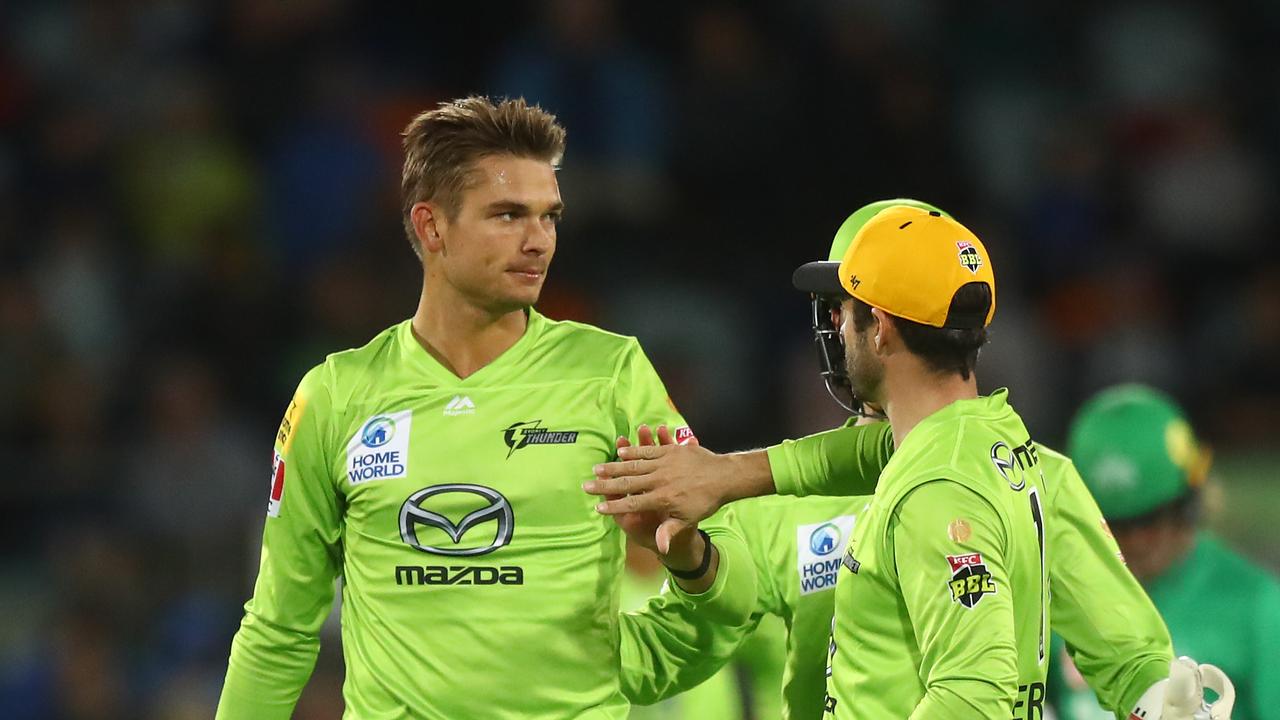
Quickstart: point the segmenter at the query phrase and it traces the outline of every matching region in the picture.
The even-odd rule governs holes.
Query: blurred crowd
[[[328,352],[358,345],[414,310],[421,274],[399,224],[399,132],[416,112],[465,93],[524,96],[555,112],[570,132],[560,183],[568,207],[542,311],[638,335],[706,446],[731,450],[830,427],[842,419],[816,377],[806,299],[790,288],[791,268],[822,255],[845,215],[874,198],[913,196],[946,208],[988,243],[1000,277],[998,312],[979,373],[986,389],[1006,384],[1036,438],[1058,445],[1073,410],[1086,394],[1118,380],[1142,380],[1171,392],[1188,407],[1199,432],[1222,453],[1276,453],[1280,413],[1280,261],[1275,254],[1280,141],[1280,4],[1260,2],[950,3],[904,0],[625,4],[608,0],[384,5],[349,1],[11,0],[0,5],[0,450],[8,474],[0,489],[0,714],[12,719],[208,718],[220,687],[229,643],[254,576],[274,428],[298,378]],[[297,717],[337,718],[341,666],[331,640]],[[1280,563],[1274,529],[1256,554]]]

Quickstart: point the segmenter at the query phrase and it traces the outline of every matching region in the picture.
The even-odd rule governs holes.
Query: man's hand
[[[609,515],[624,515],[638,513],[655,513],[662,518],[655,535],[657,552],[664,555],[671,551],[670,543],[679,533],[688,533],[728,501],[775,492],[766,454],[762,451],[722,455],[711,452],[692,442],[685,445],[667,444],[618,447],[619,461],[595,466],[596,479],[583,485],[588,493],[605,496],[605,500],[596,506],[597,511]],[[658,429],[659,440],[670,432],[663,426]]]
[[[664,557],[657,544],[657,531],[665,517],[657,511],[646,510],[613,514],[614,521],[635,543]],[[675,444],[670,432],[665,425],[659,427],[656,434],[646,425],[641,425],[637,430],[638,439],[641,447],[668,446]],[[620,454],[624,448],[633,447],[626,436],[619,436],[616,440],[616,446]],[[685,542],[700,541],[695,530],[691,529],[680,534]],[[624,494],[606,494],[606,500],[612,501],[622,499]],[[677,564],[677,569],[683,569]],[[682,548],[676,548],[677,552]]]
[[[692,572],[701,566],[707,553],[713,554],[706,573],[701,577],[689,580],[676,578],[676,582],[689,593],[699,593],[708,589],[714,580],[718,563],[718,554],[715,548],[698,533],[696,523],[679,530],[665,539],[664,549],[659,549],[658,535],[664,516],[652,511],[643,511],[612,515],[615,521],[634,542],[656,553],[665,566],[676,571]],[[636,432],[641,447],[655,447],[655,435],[647,425],[641,425]],[[656,442],[658,446],[672,446],[676,443],[666,425],[658,427]],[[615,440],[619,450],[632,447],[628,438],[620,436]],[[622,496],[613,495],[609,499],[617,499]],[[697,444],[694,438],[689,444]]]

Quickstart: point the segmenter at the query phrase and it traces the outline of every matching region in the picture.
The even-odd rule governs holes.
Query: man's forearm
[[[288,719],[291,715],[295,704],[313,669],[319,648],[318,638],[269,624],[249,612],[233,640],[231,654],[216,716],[220,720],[269,720],[273,718]]]
[[[752,497],[775,494],[776,490],[771,465],[766,451],[762,449],[726,454],[726,470],[723,476],[725,480],[720,506],[731,502]]]

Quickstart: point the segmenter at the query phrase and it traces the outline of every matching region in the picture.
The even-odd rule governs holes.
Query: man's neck
[[[899,447],[912,429],[929,416],[958,400],[977,398],[976,378],[971,371],[968,381],[955,373],[939,374],[926,369],[917,361],[911,360],[905,367],[887,368],[884,380],[885,412],[893,431],[895,448]]]
[[[491,363],[517,342],[526,330],[528,317],[523,309],[498,313],[479,307],[449,288],[436,285],[429,290],[425,286],[412,322],[414,336],[428,353],[460,379],[464,379]]]

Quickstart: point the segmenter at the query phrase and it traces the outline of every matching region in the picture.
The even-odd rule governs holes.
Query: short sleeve
[[[766,450],[776,490],[781,495],[855,496],[873,494],[879,477],[893,453],[893,438],[888,422],[866,425],[848,425],[795,440],[787,440]]]
[[[636,429],[643,424],[655,429],[660,425],[667,425],[677,443],[684,444],[694,439],[694,434],[670,397],[662,381],[637,341],[631,339],[621,359],[615,379],[615,424],[617,433],[636,441]]]

